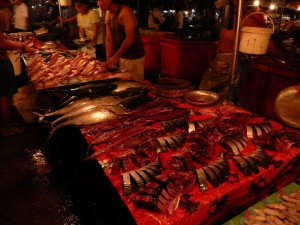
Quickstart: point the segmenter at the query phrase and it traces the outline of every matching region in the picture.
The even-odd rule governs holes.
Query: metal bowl
[[[197,106],[206,106],[214,104],[219,100],[219,95],[216,93],[211,91],[201,90],[195,90],[197,91],[192,91],[186,94],[185,95],[185,99],[189,104]]]
[[[79,39],[74,39],[73,42],[77,45],[85,45],[89,43],[90,41],[90,39],[86,38],[81,38]]]
[[[297,89],[296,86],[291,86],[281,91],[276,98],[274,104],[274,110],[279,120],[288,125],[295,128],[300,128],[300,94]]]

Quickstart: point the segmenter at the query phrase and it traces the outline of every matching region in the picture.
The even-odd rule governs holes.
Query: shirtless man
[[[121,70],[130,73],[134,80],[140,81],[144,79],[144,69],[145,55],[143,43],[140,37],[139,33],[139,29],[137,20],[131,8],[126,5],[121,4],[116,0],[98,0],[98,4],[102,11],[106,13],[106,57],[107,61],[104,63],[108,67],[113,67],[118,61]]]

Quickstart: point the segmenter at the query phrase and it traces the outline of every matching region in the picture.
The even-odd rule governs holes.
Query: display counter
[[[274,110],[274,103],[275,99],[279,93],[281,91],[287,87],[291,86],[296,85],[300,82],[300,61],[290,61],[284,62],[280,60],[265,56],[261,57],[251,58],[248,63],[246,71],[243,77],[241,77],[241,82],[239,90],[239,101],[242,106],[246,109],[253,112],[270,118],[277,119]]]
[[[181,157],[185,160],[184,152],[190,148],[188,141],[182,146],[172,150],[173,146],[169,143],[164,147],[168,149],[158,153],[158,160],[161,164],[161,174],[148,180],[143,176],[152,170],[132,167],[131,160],[125,163],[124,158],[129,157],[128,152],[118,149],[124,147],[124,143],[120,142],[120,147],[115,147],[118,151],[104,152],[95,158],[103,168],[107,178],[117,192],[137,224],[141,225],[156,224],[187,224],[191,225],[206,224],[219,224],[235,212],[247,208],[268,195],[276,187],[282,187],[291,182],[300,174],[300,148],[292,147],[287,150],[262,149],[267,154],[270,163],[268,167],[262,165],[256,166],[250,164],[239,166],[235,162],[235,158],[240,156],[247,157],[256,152],[258,147],[255,143],[255,138],[250,133],[255,136],[264,133],[265,128],[263,124],[265,119],[235,106],[219,104],[211,107],[195,107],[178,100],[176,104],[175,113],[179,108],[192,110],[193,113],[189,115],[189,124],[198,121],[196,126],[200,125],[199,121],[206,121],[217,116],[222,122],[223,126],[228,126],[232,128],[233,121],[242,115],[246,115],[243,126],[249,127],[242,132],[248,133],[247,146],[236,155],[229,151],[227,147],[218,142],[213,153],[207,153],[214,155],[205,163],[180,161],[191,169],[180,171],[194,175],[195,180],[188,180],[191,184],[174,203],[168,205],[168,209],[161,207],[157,196],[164,195],[159,192],[165,191],[164,201],[169,201],[167,196],[172,192],[168,185],[174,181],[169,181],[166,189],[152,189],[156,179],[163,183],[171,177],[176,167],[181,167],[177,163],[173,164],[174,158]],[[227,148],[225,155],[228,160],[230,169],[223,181],[216,185],[213,175],[209,178],[209,172],[203,169],[222,158],[224,148]],[[95,136],[88,134],[87,130],[96,128],[92,126],[80,128],[89,145],[95,140]],[[278,123],[271,121],[272,130],[280,130],[284,127]],[[102,144],[93,147],[93,152],[102,151],[108,147]],[[145,205],[150,202],[150,206],[142,206],[138,200],[142,196],[148,196],[145,201]],[[205,171],[207,180],[204,182],[198,173],[201,168]],[[150,125],[156,128],[162,126],[160,121]],[[154,195],[144,193],[145,189],[155,191]],[[116,173],[116,160],[122,160]],[[247,130],[251,125],[259,127],[251,131]],[[177,134],[182,131],[178,129],[167,134]],[[141,118],[135,122],[137,127],[139,123]],[[125,171],[127,167],[131,167],[131,171]],[[207,187],[203,189],[203,183],[206,183]],[[139,177],[133,176],[136,171]],[[214,175],[219,176],[216,170]],[[211,126],[207,123],[204,127]],[[158,204],[158,208],[152,207]],[[131,132],[127,131],[126,136]],[[179,186],[184,184],[179,182]],[[124,177],[128,176],[129,180]]]

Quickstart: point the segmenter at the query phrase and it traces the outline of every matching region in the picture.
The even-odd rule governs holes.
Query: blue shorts
[[[6,96],[8,97],[18,92],[18,89],[15,77],[13,66],[10,60],[8,59],[6,60],[0,60],[0,97]]]

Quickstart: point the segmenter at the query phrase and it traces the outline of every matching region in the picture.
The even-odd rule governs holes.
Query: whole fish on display
[[[54,127],[53,128],[50,132],[48,139],[50,139],[55,131],[63,127],[70,126],[77,126],[93,124],[106,121],[112,119],[116,117],[118,113],[124,112],[124,109],[120,106],[112,106],[106,108],[100,107],[94,108],[75,116],[71,117],[63,122]]]
[[[117,87],[115,90],[113,90],[114,93],[119,92],[132,88],[146,89],[147,87],[148,86],[144,83],[136,81],[117,81],[112,83],[118,86]]]
[[[113,90],[117,88],[117,86],[116,84],[108,83],[102,83],[98,84],[89,84],[82,86],[70,89],[55,89],[51,90],[55,93],[59,93],[74,96],[82,96],[101,95],[105,95],[110,94]]]
[[[115,82],[119,80],[119,78],[107,78],[109,79],[104,79],[92,81],[81,83],[79,83],[67,85],[57,87],[47,88],[47,91],[51,91],[55,92],[56,90],[60,90],[73,89],[88,85],[92,85],[101,84],[111,83]]]
[[[55,111],[52,111],[48,113],[42,114],[35,112],[32,113],[36,115],[39,117],[38,121],[41,122],[43,121],[45,117],[49,117],[62,115],[66,114],[71,111],[85,103],[90,99],[86,97],[86,98],[77,99],[73,101],[72,101],[68,104],[62,108],[59,109]]]
[[[52,127],[56,124],[63,121],[68,119],[82,114],[94,108],[108,108],[109,106],[108,104],[104,104],[104,105],[99,102],[91,100],[84,103],[83,103],[77,107],[73,108],[72,110],[60,117],[55,120],[51,123],[51,127]]]

